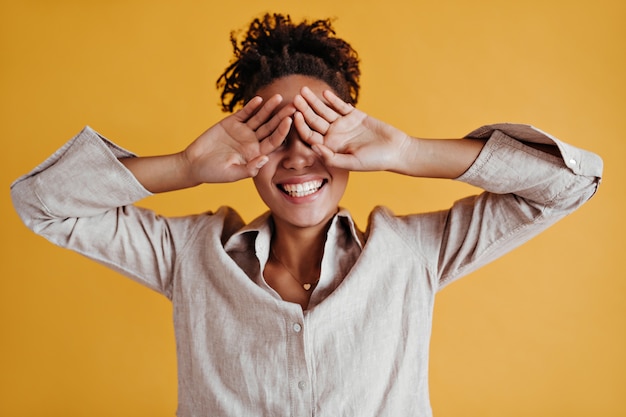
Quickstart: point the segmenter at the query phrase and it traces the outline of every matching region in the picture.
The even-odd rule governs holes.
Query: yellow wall
[[[0,416],[173,416],[176,403],[176,366],[170,304],[156,294],[74,254],[51,245],[27,231],[10,207],[8,184],[51,153],[86,123],[140,155],[177,151],[221,117],[214,82],[230,58],[229,33],[264,11],[287,11],[297,18],[336,16],[338,33],[351,41],[362,57],[362,109],[419,137],[457,137],[482,124],[499,121],[529,122],[574,144],[594,150],[606,158],[605,180],[597,196],[586,206],[522,248],[446,289],[439,295],[432,346],[431,375],[433,409],[437,417],[480,416],[626,416],[626,369],[625,168],[626,145],[621,133],[626,114],[626,4],[621,0],[438,1],[372,0],[263,1],[135,0],[0,0],[0,130],[3,144],[1,177],[6,191],[0,202],[3,224],[0,278]],[[404,178],[388,174],[355,174],[343,204],[351,209],[362,226],[371,207],[383,203],[402,213],[442,208],[473,189],[447,181]],[[196,212],[226,204],[237,207],[248,221],[264,209],[249,181],[236,184],[208,186],[146,200],[143,204],[169,215]]]

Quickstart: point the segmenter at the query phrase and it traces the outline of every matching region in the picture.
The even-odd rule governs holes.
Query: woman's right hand
[[[290,130],[295,109],[291,104],[276,111],[282,100],[281,95],[275,95],[265,102],[259,97],[252,98],[243,108],[211,127],[190,144],[184,151],[174,154],[160,156],[119,159],[146,189],[154,193],[172,191],[195,186],[204,183],[218,183],[231,182],[255,176],[268,159],[267,155],[277,148],[285,139]]]
[[[284,140],[289,132],[295,110],[294,106],[285,106],[273,115],[282,101],[281,95],[275,95],[264,103],[260,97],[254,97],[240,110],[229,116],[207,130],[188,146],[182,154],[188,165],[188,174],[193,183],[218,183],[231,182],[250,177],[254,177],[260,169],[268,160],[267,155],[277,148]]]

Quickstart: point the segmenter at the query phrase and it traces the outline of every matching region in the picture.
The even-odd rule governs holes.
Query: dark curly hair
[[[217,81],[217,86],[221,91],[221,102],[223,111],[232,113],[238,105],[242,105],[255,96],[257,91],[277,79],[288,75],[297,74],[318,78],[328,84],[343,100],[352,104],[356,104],[359,92],[359,61],[356,51],[345,41],[336,37],[330,19],[293,23],[289,15],[275,14],[266,14],[261,18],[255,18],[240,44],[237,39],[237,33],[232,32],[230,38],[234,53],[234,59]]]

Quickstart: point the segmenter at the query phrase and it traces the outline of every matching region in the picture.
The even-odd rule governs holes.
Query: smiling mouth
[[[323,187],[323,185],[328,181],[324,180],[315,180],[307,182],[294,184],[278,184],[278,188],[283,192],[291,197],[304,197],[313,194]]]

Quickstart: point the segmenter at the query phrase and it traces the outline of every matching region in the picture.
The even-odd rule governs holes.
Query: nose
[[[312,166],[315,162],[316,154],[307,143],[300,139],[297,134],[290,134],[287,140],[286,147],[282,164],[285,169],[298,170]]]

